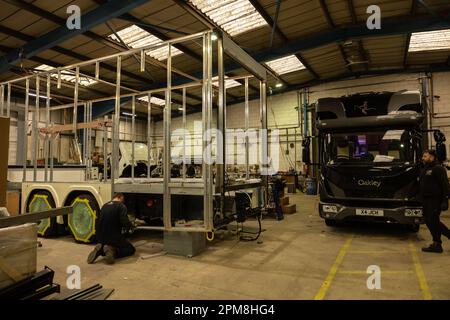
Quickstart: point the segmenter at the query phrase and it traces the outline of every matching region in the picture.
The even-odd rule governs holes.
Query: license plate
[[[356,215],[361,216],[371,216],[380,217],[384,216],[384,212],[383,210],[373,209],[356,209]]]
[[[422,210],[420,209],[408,209],[406,210],[405,211],[405,216],[408,217],[422,217]]]

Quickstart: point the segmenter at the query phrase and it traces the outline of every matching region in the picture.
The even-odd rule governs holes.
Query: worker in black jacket
[[[96,226],[96,234],[98,243],[88,257],[88,263],[90,264],[94,262],[99,255],[105,256],[105,259],[108,264],[112,264],[116,258],[119,258],[133,255],[135,253],[135,249],[131,243],[127,240],[123,234],[123,232],[133,229],[133,225],[128,218],[127,213],[127,209],[124,203],[124,195],[120,193],[114,195],[113,200],[105,204],[102,208]]]
[[[433,238],[433,243],[428,247],[423,248],[422,251],[429,252],[442,253],[443,251],[441,237],[442,234],[450,239],[450,231],[440,220],[440,214],[442,210],[445,211],[448,209],[449,185],[446,169],[442,165],[438,163],[436,152],[433,150],[426,150],[423,154],[422,160],[424,164],[419,180],[419,194],[423,207],[423,215],[427,226],[430,231]]]

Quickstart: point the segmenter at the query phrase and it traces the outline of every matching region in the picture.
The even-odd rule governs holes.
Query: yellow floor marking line
[[[329,272],[326,278],[322,284],[321,287],[315,297],[314,300],[323,300],[334,278],[337,273],[338,269],[342,262],[354,237],[354,235],[350,235],[347,239],[344,244],[341,248],[338,255]]]
[[[405,252],[403,251],[385,250],[350,250],[349,249],[348,254],[401,254]]]
[[[415,268],[416,274],[419,282],[421,293],[422,291],[423,299],[426,300],[432,300],[432,296],[429,288],[427,282],[424,272],[417,253],[416,248],[412,241],[410,240],[409,242],[410,250]]]
[[[414,271],[410,270],[398,270],[384,271],[382,268],[381,273],[384,274],[395,274],[393,275],[400,274],[414,274]],[[343,274],[361,274],[368,275],[367,271],[365,270],[343,270],[338,272],[338,273]]]

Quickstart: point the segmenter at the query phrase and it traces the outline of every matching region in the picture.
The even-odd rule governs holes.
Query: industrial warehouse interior
[[[450,138],[450,2],[446,0],[0,0],[0,300],[154,300],[191,301],[165,309],[171,316],[217,317],[222,316],[281,316],[275,304],[261,300],[449,300],[450,226],[449,202]],[[197,303],[211,300],[229,302],[204,309]]]

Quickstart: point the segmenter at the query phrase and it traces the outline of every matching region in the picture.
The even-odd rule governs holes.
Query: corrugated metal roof
[[[276,78],[269,77],[269,86],[273,86],[280,80],[289,85],[297,85],[314,80],[325,80],[332,77],[349,76],[354,72],[359,72],[420,66],[425,68],[431,65],[448,65],[450,53],[450,42],[444,41],[441,33],[436,33],[437,41],[412,35],[408,54],[408,34],[355,39],[350,39],[350,43],[330,43],[310,48],[300,53],[308,70],[299,67],[300,61],[293,56],[296,68],[289,69],[295,65],[290,63],[284,65],[287,69],[273,70],[280,75]],[[380,5],[383,21],[392,17],[399,18],[432,16],[422,5],[413,6],[414,0],[349,0],[324,0],[325,6],[329,14],[328,20],[318,0],[282,0],[277,25],[278,30],[274,34],[272,49],[287,45],[292,41],[307,40],[311,37],[332,31],[330,20],[338,29],[358,24],[364,24],[368,16],[367,7],[374,4]],[[146,45],[150,43],[159,43],[166,38],[172,38],[205,30],[208,28],[174,0],[153,0],[128,13],[141,21],[142,25],[121,17],[111,20],[111,24],[131,47]],[[237,43],[251,54],[269,50],[272,28],[249,0],[192,0],[193,7],[197,7],[199,13],[228,32]],[[104,23],[90,29],[96,36],[106,38],[110,42],[100,41],[86,34],[76,36],[59,44],[58,48],[48,49],[27,60],[22,61],[18,69],[0,75],[0,79],[14,77],[30,68],[34,68],[43,64],[42,59],[49,61],[51,65],[64,65],[80,61],[80,55],[89,59],[115,53],[122,50],[112,38],[110,29]],[[59,25],[33,11],[22,9],[5,1],[0,0],[2,7],[0,14],[0,50],[6,51],[24,45],[26,41],[16,34],[1,30],[2,26],[21,32],[25,36],[36,38]],[[123,80],[126,85],[140,90],[149,84],[165,82],[166,71],[154,65],[148,65],[145,73],[140,72],[139,63],[132,57],[123,61]],[[191,42],[174,49],[173,66],[192,75],[202,70],[202,49],[198,42]],[[66,7],[70,4],[80,5],[83,14],[103,4],[108,0],[37,0],[28,2],[62,19],[67,19]],[[274,19],[278,0],[251,0],[258,3],[270,19]],[[427,4],[436,12],[443,14],[450,12],[450,2],[446,0],[427,0]],[[114,91],[103,83],[95,83],[82,92],[83,97],[96,96],[95,90]],[[228,80],[227,85],[229,94],[240,96],[244,87],[235,83],[231,87]],[[167,48],[162,48],[149,56],[163,61],[167,54]],[[101,70],[101,77],[114,81],[114,73],[103,66]],[[188,91],[201,100],[201,90],[196,88]],[[417,52],[420,43],[425,49],[439,49],[435,51]],[[58,49],[66,49],[74,54],[68,55]],[[70,94],[70,88],[62,88],[61,92]],[[114,61],[107,61],[109,67],[114,67]],[[234,74],[244,73],[244,70],[236,70]],[[258,84],[251,81],[253,87],[258,88]],[[81,70],[86,73],[94,70]],[[257,94],[257,90],[250,91]]]
[[[248,0],[189,0],[193,5],[210,18],[229,34],[233,36],[249,31],[267,24],[267,23]]]

